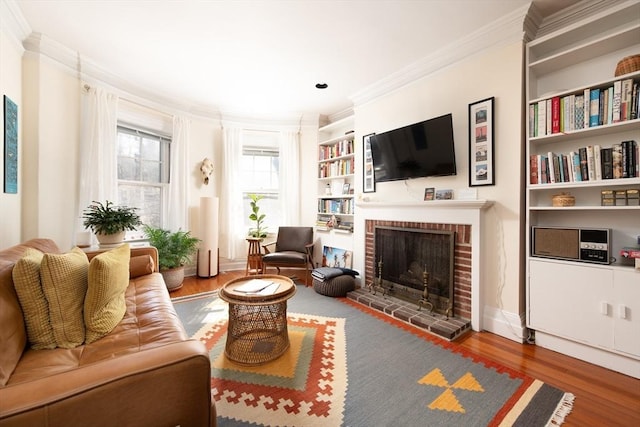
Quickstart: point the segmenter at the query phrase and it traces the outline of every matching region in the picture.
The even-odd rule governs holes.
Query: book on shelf
[[[548,152],[544,154],[531,154],[529,160],[529,184],[542,184],[572,182],[597,181],[612,179],[633,178],[640,178],[640,144],[633,140],[627,140],[609,147],[602,147],[598,144],[580,147],[573,151],[565,153]]]
[[[598,87],[587,88],[573,94],[558,95],[532,102],[529,106],[529,137],[537,137],[567,132],[616,123],[623,121],[638,119],[638,114],[640,110],[640,81],[636,81],[632,78],[613,81],[609,84]]]
[[[620,255],[625,258],[633,258],[637,259],[640,258],[640,247],[623,247],[620,252]]]

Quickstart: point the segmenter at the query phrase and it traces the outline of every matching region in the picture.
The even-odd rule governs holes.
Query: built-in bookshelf
[[[527,310],[527,326],[535,332],[536,344],[640,378],[640,343],[635,336],[640,328],[640,271],[634,268],[634,260],[623,256],[624,249],[637,246],[640,233],[640,203],[636,195],[640,189],[640,140],[639,97],[640,71],[618,76],[614,75],[617,63],[623,58],[640,52],[640,3],[633,1],[608,2],[600,8],[585,4],[585,9],[572,14],[572,23],[565,15],[563,24],[526,44],[527,73],[526,77],[528,125],[526,150],[527,162],[526,196],[527,250],[526,262]],[[578,248],[578,257],[534,257],[533,227],[572,229],[609,229],[609,240],[604,246],[608,252],[604,263],[581,262],[579,253],[589,248],[577,242],[556,241],[552,245]],[[557,205],[558,197],[571,202]]]

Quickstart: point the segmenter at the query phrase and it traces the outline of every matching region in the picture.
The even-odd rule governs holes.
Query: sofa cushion
[[[127,243],[117,248],[103,253],[95,257],[90,261],[88,273],[88,286],[84,304],[84,320],[86,331],[85,342],[89,344],[107,335],[122,319],[126,311],[125,294],[129,281],[130,248]]]
[[[45,349],[51,349],[56,347],[56,342],[50,321],[49,308],[41,283],[40,276],[40,267],[44,254],[38,250],[31,248],[27,248],[20,259],[16,263],[12,273],[14,284],[19,301],[24,314],[24,319],[26,326],[28,339],[32,349],[36,350]]]
[[[52,329],[58,346],[64,348],[73,348],[83,343],[85,339],[85,331],[83,315],[84,301],[87,289],[87,283],[89,262],[85,253],[77,247],[65,254],[44,254],[41,266],[41,279],[44,292],[48,302]]]
[[[131,256],[129,264],[130,279],[136,278],[145,275],[153,273],[155,270],[155,265],[153,259],[150,255],[139,255],[137,256]]]

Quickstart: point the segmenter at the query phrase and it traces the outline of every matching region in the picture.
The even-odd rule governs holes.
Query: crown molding
[[[582,1],[559,11],[545,18],[542,22],[536,34],[536,38],[541,37],[559,30],[563,30],[579,21],[592,18],[600,14],[610,14],[617,10],[622,10],[638,4],[638,0],[628,0],[624,1],[616,0],[589,0]]]
[[[0,2],[0,28],[7,36],[14,45],[23,53],[25,49],[24,48],[21,41],[25,39],[32,31],[30,26],[22,14],[21,11],[14,0],[4,0]]]
[[[380,97],[424,77],[434,74],[454,64],[486,50],[502,46],[517,41],[523,41],[523,23],[529,10],[528,4],[470,34],[453,43],[445,46],[434,53],[394,73],[359,92],[350,97],[356,107]]]
[[[536,37],[538,30],[543,21],[543,17],[535,3],[532,3],[530,8],[524,19],[523,25],[524,39],[525,42],[528,42],[532,40]]]

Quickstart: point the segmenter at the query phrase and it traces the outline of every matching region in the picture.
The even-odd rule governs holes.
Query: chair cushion
[[[122,319],[126,311],[125,292],[129,282],[130,249],[128,243],[96,256],[90,261],[88,273],[88,287],[84,304],[84,319],[86,331],[85,342],[88,344],[98,340],[109,333]]]
[[[44,292],[48,302],[52,329],[58,346],[64,348],[74,348],[83,343],[85,339],[85,329],[83,316],[84,300],[86,294],[89,262],[86,254],[77,247],[65,254],[44,254],[41,266],[41,279]]]
[[[314,278],[313,281],[313,289],[319,294],[332,297],[343,297],[347,295],[347,293],[355,289],[355,281],[353,276],[345,274],[324,281],[320,281]]]
[[[27,330],[27,335],[31,348],[35,350],[48,349],[52,349],[56,347],[56,342],[50,321],[49,308],[46,297],[43,290],[40,278],[40,269],[42,260],[44,255],[41,251],[31,248],[27,248],[20,259],[16,262],[12,273],[15,289],[22,309]]]
[[[306,253],[302,253],[293,251],[285,251],[283,252],[277,252],[264,255],[262,260],[264,264],[305,264],[307,259]]]

